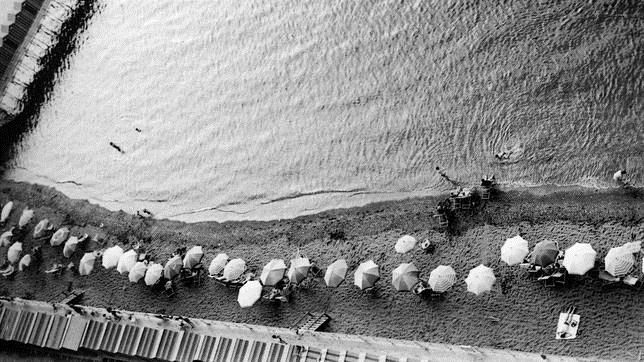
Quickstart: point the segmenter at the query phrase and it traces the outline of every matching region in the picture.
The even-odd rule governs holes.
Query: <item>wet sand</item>
[[[564,248],[579,241],[590,242],[602,258],[610,247],[644,238],[644,197],[641,192],[578,190],[540,195],[516,191],[505,192],[474,215],[460,215],[452,237],[438,231],[431,215],[439,198],[423,198],[372,204],[364,207],[331,211],[293,219],[264,222],[208,222],[189,224],[173,221],[144,219],[121,212],[112,212],[84,201],[70,199],[51,188],[0,180],[0,202],[15,201],[11,222],[16,223],[24,206],[34,207],[36,216],[25,243],[24,251],[39,243],[31,240],[31,231],[38,220],[47,217],[55,224],[72,226],[72,235],[101,234],[106,242],[87,246],[96,249],[119,243],[125,250],[138,242],[160,261],[165,261],[178,246],[202,245],[206,253],[205,265],[219,252],[244,259],[250,268],[259,274],[263,265],[272,258],[290,259],[298,250],[324,267],[339,258],[346,258],[351,268],[347,281],[337,289],[326,288],[322,280],[318,286],[296,292],[290,304],[273,304],[261,301],[251,309],[240,309],[236,301],[236,292],[208,279],[198,288],[179,286],[177,295],[171,300],[141,283],[131,285],[125,275],[97,266],[91,275],[82,277],[68,273],[58,277],[42,273],[55,262],[63,260],[61,247],[43,246],[44,264],[27,272],[17,274],[13,280],[0,280],[0,294],[46,301],[67,288],[69,281],[76,287],[88,289],[82,304],[155,313],[172,314],[290,328],[305,311],[327,311],[333,318],[327,330],[334,332],[510,349],[539,353],[619,359],[637,359],[644,349],[643,292],[619,285],[603,289],[601,282],[589,277],[580,278],[564,289],[549,289],[527,278],[525,270],[507,266],[499,261],[500,248],[505,239],[520,233],[533,245],[544,239],[556,240]],[[460,282],[441,299],[424,301],[409,293],[396,293],[390,285],[391,270],[400,263],[411,261],[421,269],[421,277],[426,278],[431,270],[442,263],[452,265],[461,281],[470,269],[481,263],[493,267],[497,276],[496,290],[477,297],[466,291],[465,282]],[[359,263],[370,258],[381,266],[382,279],[375,293],[360,292],[353,284],[352,272]],[[575,305],[581,317],[578,339],[558,342],[554,337],[558,313]],[[411,234],[419,239],[430,238],[438,246],[434,254],[425,254],[417,249],[405,255],[396,254],[392,246],[402,234]],[[71,260],[77,263],[83,253],[77,251]],[[6,257],[6,248],[2,248],[0,256]],[[500,289],[503,279],[507,288]]]

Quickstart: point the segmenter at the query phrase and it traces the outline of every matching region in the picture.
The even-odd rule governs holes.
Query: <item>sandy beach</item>
[[[336,289],[325,288],[324,282],[307,290],[298,290],[288,305],[260,302],[251,309],[241,309],[236,302],[236,292],[208,279],[198,288],[180,286],[175,297],[170,299],[141,283],[132,285],[123,274],[97,266],[91,275],[82,277],[68,272],[59,277],[43,273],[52,263],[63,261],[62,247],[43,246],[43,264],[26,272],[16,274],[13,280],[0,279],[0,294],[47,301],[67,288],[69,281],[75,287],[88,289],[81,304],[147,312],[182,315],[227,321],[290,327],[305,311],[325,311],[333,317],[327,330],[335,332],[511,349],[540,353],[618,359],[637,359],[644,350],[643,291],[620,285],[604,288],[599,281],[588,277],[580,278],[564,289],[549,289],[528,278],[524,270],[500,263],[499,250],[505,239],[520,233],[532,245],[544,239],[555,240],[564,248],[581,241],[591,243],[601,258],[612,247],[644,238],[643,192],[580,190],[538,194],[521,191],[505,192],[478,212],[460,216],[452,237],[438,231],[431,215],[439,198],[424,198],[378,203],[358,208],[336,210],[293,219],[264,222],[206,222],[190,224],[174,221],[145,219],[122,212],[113,212],[81,200],[72,200],[51,188],[2,180],[0,184],[0,202],[15,201],[10,223],[16,223],[24,207],[34,208],[36,216],[29,228],[24,251],[37,244],[30,236],[37,220],[47,218],[58,226],[70,226],[73,235],[98,234],[105,241],[88,245],[89,250],[118,244],[126,250],[138,242],[160,262],[164,262],[177,247],[199,245],[204,246],[206,266],[219,251],[244,259],[251,270],[260,273],[263,265],[273,258],[290,259],[298,251],[324,267],[339,258],[345,258],[351,268],[346,282]],[[466,292],[465,282],[460,282],[441,299],[425,301],[410,293],[396,293],[390,283],[392,271],[399,263],[413,261],[425,279],[437,265],[452,265],[461,281],[470,269],[482,263],[494,268],[498,284],[493,292],[479,296]],[[359,263],[372,258],[381,268],[382,278],[375,293],[360,292],[353,284],[352,272]],[[554,338],[558,313],[574,305],[581,317],[578,339],[560,342]],[[394,242],[405,233],[420,239],[429,238],[438,246],[433,254],[424,254],[418,249],[403,255],[394,253]],[[83,253],[77,251],[70,260],[77,264]],[[6,248],[1,248],[1,256],[6,258]]]

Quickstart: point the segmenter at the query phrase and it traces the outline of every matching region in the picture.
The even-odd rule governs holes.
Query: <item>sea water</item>
[[[644,162],[643,123],[644,13],[642,4],[523,1],[501,6],[448,1],[235,1],[105,0],[79,40],[77,51],[68,59],[38,117],[36,127],[25,136],[7,177],[52,186],[72,197],[87,199],[111,209],[132,212],[146,208],[159,217],[186,221],[283,218],[383,200],[432,194],[452,188],[434,170],[439,165],[451,178],[475,186],[483,175],[493,174],[506,186],[575,185],[610,188],[612,172],[625,167],[632,181],[642,183]]]

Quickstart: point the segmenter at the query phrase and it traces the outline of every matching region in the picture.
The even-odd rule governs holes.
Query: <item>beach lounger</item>
[[[636,286],[637,282],[638,284],[639,279],[635,277],[629,275],[629,276],[624,277],[622,280],[623,283],[630,286]]]
[[[435,218],[436,218],[438,223],[439,227],[444,228],[448,226],[449,224],[447,216],[445,213],[437,213],[432,216]]]
[[[318,313],[306,312],[299,320],[294,323],[293,329],[300,330],[318,331],[327,323],[332,319],[328,314],[324,313]]]
[[[572,339],[576,338],[580,320],[580,315],[574,313],[576,307],[571,307],[564,313],[560,313],[558,324],[557,323],[556,339]]]
[[[606,284],[612,284],[616,283],[620,281],[620,278],[614,276],[610,274],[604,270],[600,270],[598,276],[598,278],[604,282]]]
[[[176,293],[173,282],[170,280],[168,280],[164,285],[164,295],[165,293],[168,297],[169,298],[173,297]]]

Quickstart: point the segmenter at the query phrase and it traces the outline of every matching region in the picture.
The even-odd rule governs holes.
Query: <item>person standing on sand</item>
[[[460,187],[459,183],[451,179],[450,178],[445,172],[441,170],[439,166],[436,166],[436,170],[443,179],[444,179],[455,186],[456,187]]]
[[[625,186],[629,183],[625,180],[626,170],[621,169],[617,171],[616,171],[613,176],[613,180],[620,186]]]

